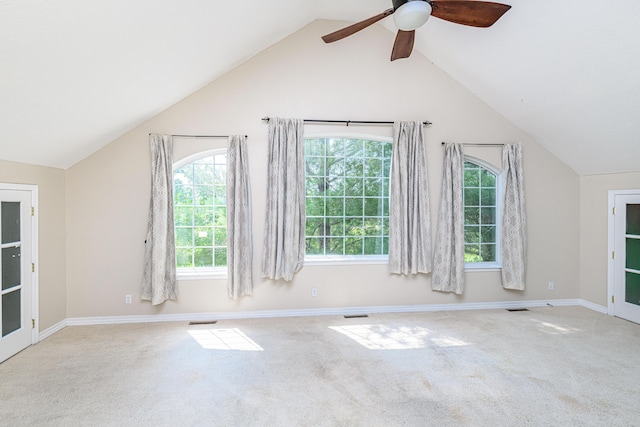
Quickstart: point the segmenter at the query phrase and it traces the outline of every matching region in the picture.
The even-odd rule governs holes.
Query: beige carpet
[[[579,307],[548,307],[519,312],[502,310],[371,315],[367,318],[345,319],[339,316],[226,321],[211,325],[190,326],[184,323],[140,324],[67,328],[0,365],[0,426],[394,426],[640,426],[640,326]]]

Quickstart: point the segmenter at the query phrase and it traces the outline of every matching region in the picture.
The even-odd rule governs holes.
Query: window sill
[[[388,256],[370,256],[366,257],[358,256],[336,256],[332,257],[318,256],[317,257],[311,256],[305,257],[304,262],[305,267],[306,266],[348,265],[381,265],[388,264]]]
[[[223,280],[228,278],[226,267],[225,269],[178,269],[177,272],[176,279],[181,281],[190,280],[203,280],[212,279]]]
[[[497,271],[497,272],[501,271],[501,265],[498,263],[465,263],[464,268],[465,272],[472,272],[479,271],[484,272]]]

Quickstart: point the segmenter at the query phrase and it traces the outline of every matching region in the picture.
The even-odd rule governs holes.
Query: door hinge
[[[32,328],[35,328],[35,319],[32,319]]]
[[[612,256],[612,259],[615,259],[615,251],[613,251],[612,254],[611,258]]]
[[[31,207],[31,216],[34,216],[35,214],[35,208],[33,207]]]
[[[612,296],[611,301],[613,304],[615,301],[615,296]]]
[[[36,264],[32,263],[32,272],[35,272],[35,265]]]
[[[614,206],[612,209],[612,214],[615,215],[616,210]]]

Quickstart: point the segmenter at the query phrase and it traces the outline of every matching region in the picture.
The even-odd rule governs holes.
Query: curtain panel
[[[502,162],[504,181],[504,196],[502,220],[501,244],[502,256],[502,281],[504,289],[525,290],[526,250],[527,243],[524,186],[522,159],[522,144],[506,144],[503,149]]]
[[[161,135],[151,134],[150,139],[151,161],[151,195],[148,219],[148,228],[145,243],[145,250],[141,296],[141,300],[149,300],[154,305],[160,304],[167,300],[177,300],[175,245],[173,204],[173,144],[171,135]]]
[[[429,273],[432,267],[431,262],[431,233],[429,200],[426,162],[423,135],[423,123],[417,122],[396,122],[393,129],[394,135],[392,160],[389,219],[389,246],[388,269],[391,274],[406,274]]]
[[[269,125],[268,173],[267,182],[267,202],[262,260],[262,276],[274,280],[283,279],[290,282],[303,265],[305,250],[305,185],[303,119],[270,118]]]
[[[227,196],[227,258],[228,280],[228,296],[234,299],[252,295],[252,225],[251,200],[247,143],[245,136],[233,135],[229,137],[227,155],[227,174],[226,178]]]
[[[432,290],[462,294],[464,289],[464,231],[463,208],[463,185],[464,163],[461,145],[448,143],[444,147],[444,154],[440,202],[434,256],[434,266],[432,276]]]

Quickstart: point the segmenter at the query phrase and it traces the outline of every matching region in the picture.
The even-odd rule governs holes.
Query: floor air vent
[[[512,312],[529,311],[527,308],[510,308],[512,309],[508,309],[506,310]]]
[[[208,321],[204,320],[206,321],[193,321],[189,322],[189,325],[210,325],[215,324],[218,322],[215,320]]]
[[[344,315],[344,318],[348,319],[351,318],[366,318],[369,316],[366,314],[356,314],[352,315]]]

